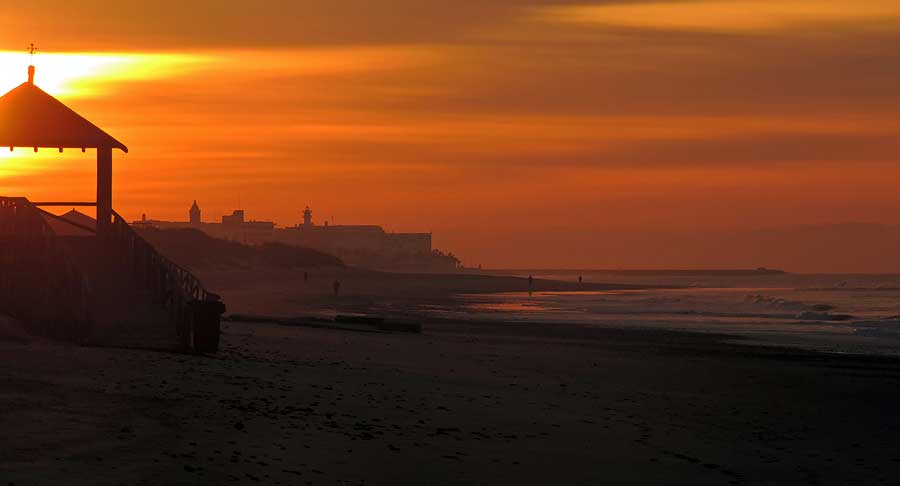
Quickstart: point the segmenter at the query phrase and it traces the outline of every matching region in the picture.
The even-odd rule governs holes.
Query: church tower
[[[199,225],[201,222],[201,211],[196,200],[194,200],[193,204],[190,209],[189,214],[189,220],[191,225]]]
[[[307,206],[303,212],[303,223],[304,227],[311,227],[312,225],[312,213],[311,209]]]

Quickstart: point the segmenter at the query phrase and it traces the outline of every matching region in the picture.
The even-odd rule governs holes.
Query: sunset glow
[[[0,8],[0,442],[0,485],[123,485],[323,484],[346,485],[836,485],[897,483],[900,476],[900,31],[900,0],[18,0]]]
[[[205,61],[205,57],[180,54],[102,53],[40,53],[35,60],[23,52],[0,52],[0,91],[6,92],[25,81],[26,67],[33,62],[39,69],[39,76],[37,80],[43,90],[55,96],[66,99],[81,97],[102,95],[101,86],[138,80],[150,80],[167,78],[196,64]]]
[[[436,246],[455,249],[470,264],[604,266],[618,261],[577,249],[612,229],[702,228],[709,231],[847,222],[897,224],[900,139],[895,46],[900,34],[900,1],[725,0],[579,3],[497,2],[452,8],[427,1],[409,15],[366,7],[343,10],[338,19],[324,2],[289,6],[285,12],[245,15],[234,2],[206,3],[203,23],[174,7],[139,15],[128,6],[75,8],[48,0],[77,23],[50,19],[39,28],[28,15],[12,13],[0,35],[0,91],[23,83],[29,59],[22,42],[39,32],[36,83],[128,145],[131,153],[116,158],[114,199],[120,213],[178,219],[195,198],[211,220],[231,212],[240,203],[249,214],[285,225],[296,224],[305,205],[345,223],[379,223],[398,230],[435,232]],[[66,197],[91,194],[94,164],[80,153],[0,149],[0,185],[6,193]],[[535,257],[536,247],[555,247],[555,257]],[[552,242],[535,221],[554,228]],[[108,28],[128,18],[130,29]],[[498,242],[521,241],[512,251]],[[864,195],[847,189],[865,185]],[[302,30],[291,19],[304,18]]]
[[[712,31],[760,31],[799,27],[813,27],[851,25],[867,21],[876,21],[888,24],[900,18],[900,3],[896,0],[869,0],[862,2],[847,0],[702,0],[693,2],[656,2],[598,5],[581,5],[546,9],[539,12],[551,20],[581,23],[591,23],[626,26],[705,30]]]

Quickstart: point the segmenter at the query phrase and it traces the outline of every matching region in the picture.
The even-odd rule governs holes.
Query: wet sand
[[[644,330],[592,329],[571,325],[430,321],[421,335],[361,333],[246,323],[225,323],[222,350],[216,357],[198,357],[134,350],[83,348],[38,342],[0,341],[0,432],[0,484],[829,484],[896,484],[900,467],[900,360],[838,356],[723,343],[731,337]]]
[[[325,267],[308,269],[308,279],[304,279],[302,270],[263,268],[244,269],[230,267],[221,269],[199,268],[193,269],[208,288],[213,289],[224,297],[229,313],[289,316],[320,312],[347,311],[364,311],[368,308],[378,307],[383,312],[385,307],[407,310],[434,302],[454,304],[457,300],[457,295],[469,293],[526,292],[530,289],[528,279],[520,277],[459,274],[405,274],[378,272],[352,268]],[[658,288],[667,286],[649,284],[611,283],[582,283],[542,279],[534,279],[531,289],[535,291],[563,291]],[[333,284],[340,281],[340,299],[334,299]]]

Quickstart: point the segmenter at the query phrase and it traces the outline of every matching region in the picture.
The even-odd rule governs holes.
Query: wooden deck
[[[22,198],[0,198],[0,311],[21,320],[33,333],[87,344],[187,351],[196,353],[215,352],[218,346],[220,317],[225,308],[219,296],[207,291],[196,277],[159,253],[115,213],[111,231],[99,238],[90,226],[64,221]],[[60,231],[60,225],[71,225],[76,231]]]

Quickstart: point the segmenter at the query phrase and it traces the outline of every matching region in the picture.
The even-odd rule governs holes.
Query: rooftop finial
[[[34,84],[35,66],[34,68],[33,62],[34,54],[36,53],[37,49],[33,42],[31,43],[27,50],[31,57],[32,62],[28,69],[28,81],[30,84]]]

